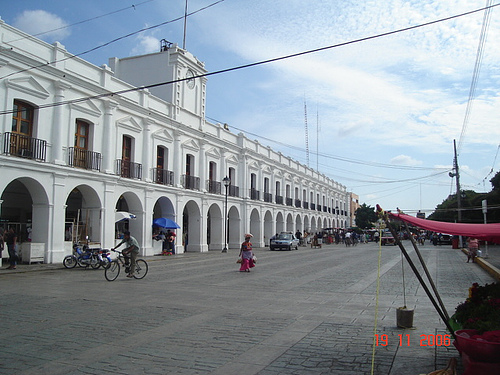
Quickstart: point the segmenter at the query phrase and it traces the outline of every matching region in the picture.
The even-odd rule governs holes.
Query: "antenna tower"
[[[306,155],[307,165],[309,168],[309,148],[308,131],[307,112],[307,108],[306,101],[304,98],[304,105],[305,123],[305,133],[306,151]]]

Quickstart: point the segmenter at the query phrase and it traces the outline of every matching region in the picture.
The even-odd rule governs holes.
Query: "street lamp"
[[[223,178],[223,183],[225,187],[225,206],[224,227],[224,247],[222,251],[223,253],[227,253],[227,235],[228,217],[227,208],[228,204],[227,203],[228,193],[228,189],[230,185],[231,181],[229,177],[227,177],[227,176]]]

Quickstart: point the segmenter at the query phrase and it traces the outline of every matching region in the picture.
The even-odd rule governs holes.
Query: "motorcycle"
[[[97,269],[101,267],[101,265],[105,266],[109,264],[111,260],[108,255],[103,257],[102,253],[98,254],[100,249],[91,249],[86,245],[80,246],[80,244],[73,244],[74,254],[66,256],[63,261],[64,266],[69,269],[74,268],[77,264],[81,267],[88,268],[89,266],[94,269]]]

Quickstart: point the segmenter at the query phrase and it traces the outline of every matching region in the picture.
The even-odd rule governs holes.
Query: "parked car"
[[[289,250],[296,249],[297,251],[299,244],[299,240],[295,238],[293,234],[291,233],[285,232],[281,232],[275,239],[271,239],[270,244],[270,250]]]
[[[435,238],[434,245],[444,245],[442,244],[451,245],[452,243],[452,235],[440,233],[438,233]]]
[[[382,237],[380,238],[381,244],[382,245],[396,245],[396,242],[390,230],[386,229],[382,232]]]

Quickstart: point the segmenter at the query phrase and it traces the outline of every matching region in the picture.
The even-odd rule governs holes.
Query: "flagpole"
[[[186,49],[186,38],[187,20],[188,4],[188,0],[186,0],[185,5],[184,25],[183,40],[183,49]]]

